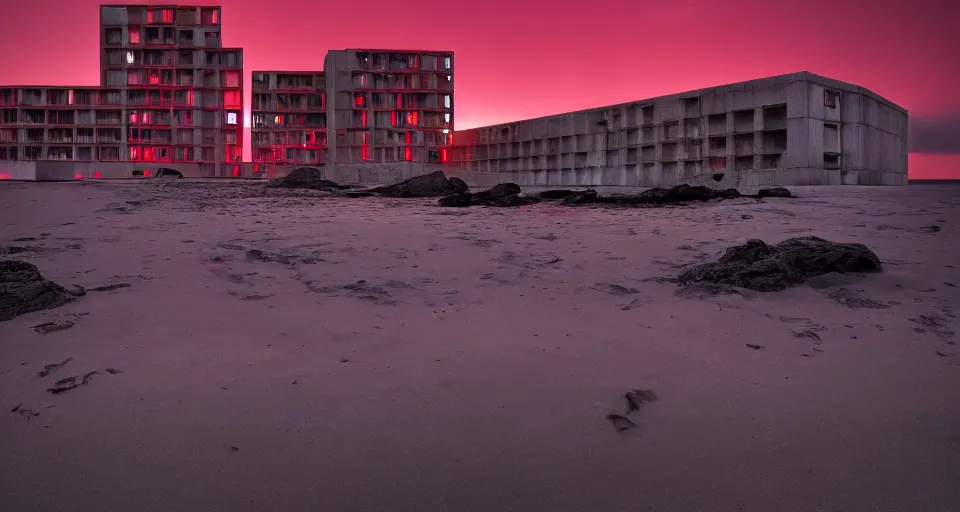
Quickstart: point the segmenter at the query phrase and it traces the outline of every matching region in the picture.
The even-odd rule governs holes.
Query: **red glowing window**
[[[391,122],[392,126],[397,126],[398,122],[397,124],[398,119],[397,118],[397,113],[396,111],[392,111],[391,114]]]
[[[365,105],[365,98],[366,98],[364,94],[357,94],[359,95],[355,95],[355,105],[359,107],[364,107]]]
[[[448,160],[448,152],[447,148],[440,148],[440,159],[439,157],[440,162],[447,162]]]
[[[130,44],[140,44],[141,40],[140,35],[140,27],[129,27],[129,36]]]
[[[316,143],[316,136],[315,132],[309,131],[304,133],[304,136],[305,144],[312,145]]]
[[[102,176],[100,171],[95,171],[93,177],[96,178],[101,178]]]
[[[12,175],[9,173],[0,173],[0,180],[8,180],[12,179]]]
[[[84,176],[82,174],[76,173],[74,177],[76,179],[83,179]]]
[[[151,69],[149,72],[149,84],[156,85],[160,84],[160,75],[159,70]]]
[[[406,124],[415,126],[418,125],[419,117],[418,112],[406,112]]]
[[[170,9],[163,9],[162,14],[162,23],[174,23],[174,10]],[[147,175],[149,174],[144,174]]]
[[[362,160],[370,160],[370,150],[369,146],[363,146],[361,149],[361,156]]]
[[[234,165],[233,170],[233,175],[236,176],[240,176],[241,170],[241,169],[240,165]]]
[[[405,150],[405,160],[408,161],[412,161],[412,148],[410,147],[406,147]]]
[[[241,106],[241,95],[239,90],[224,91],[224,108],[232,109],[239,109]]]
[[[403,108],[403,103],[402,98],[403,100],[402,94],[396,94],[396,108],[401,109]]]
[[[409,145],[412,143],[412,132],[406,132],[404,133],[405,137],[405,142],[408,146]]]
[[[129,147],[129,159],[132,161],[136,161],[140,160],[140,148],[136,147]]]
[[[367,111],[362,111],[361,114],[361,126],[366,127],[367,125]]]

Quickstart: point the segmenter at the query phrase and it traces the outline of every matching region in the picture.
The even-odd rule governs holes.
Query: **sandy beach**
[[[621,208],[543,204],[514,208],[438,208],[431,199],[331,198],[321,192],[266,189],[261,185],[148,181],[135,183],[4,183],[0,188],[0,258],[25,260],[62,286],[104,287],[64,306],[0,322],[0,511],[656,511],[960,511],[960,349],[954,345],[960,292],[960,186],[794,188],[797,198],[737,199],[683,207]],[[806,235],[865,244],[881,258],[885,272],[866,276],[828,276],[781,292],[720,295],[678,294],[672,279],[686,265],[715,259],[728,247],[756,237],[771,243]],[[611,409],[626,414],[625,391],[652,389],[659,398],[628,415],[636,426],[620,433],[606,417]],[[56,380],[96,372],[87,383],[59,394],[48,391]],[[34,325],[73,325],[45,334]]]

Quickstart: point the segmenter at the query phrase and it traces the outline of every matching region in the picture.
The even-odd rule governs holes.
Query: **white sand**
[[[797,188],[800,199],[738,200],[689,208],[611,209],[540,205],[519,209],[440,209],[420,200],[328,199],[312,192],[257,198],[252,185],[10,184],[0,185],[0,245],[25,236],[47,251],[22,255],[62,285],[128,282],[131,288],[89,294],[76,303],[0,323],[0,511],[595,511],[948,511],[960,508],[960,352],[947,331],[954,330],[960,280],[960,188],[915,186],[895,188]],[[756,236],[772,243],[803,234],[865,243],[885,261],[885,272],[842,285],[863,297],[891,303],[887,309],[852,309],[826,296],[833,290],[803,286],[782,292],[699,298],[674,296],[676,286],[647,279],[677,274],[675,266],[718,255],[728,246]],[[618,433],[604,416],[610,408],[625,410],[624,391],[653,388],[661,398],[631,415],[638,427]],[[244,249],[319,258],[315,264],[246,261]],[[87,385],[56,396],[46,391],[56,379],[100,370]],[[388,293],[373,301],[330,289],[362,279]],[[72,318],[74,328],[41,336],[30,327],[45,321]],[[909,320],[920,315],[942,317],[941,337]],[[129,214],[96,210],[126,200],[146,201]],[[70,356],[75,360],[44,379],[35,372]],[[639,292],[616,297],[597,283],[614,283]],[[9,411],[19,404],[41,414],[32,418]],[[822,341],[793,336],[805,330],[816,332]],[[918,232],[917,228],[940,225],[939,233]],[[413,288],[386,286],[393,279]]]

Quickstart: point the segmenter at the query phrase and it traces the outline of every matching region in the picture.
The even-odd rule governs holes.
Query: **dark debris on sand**
[[[0,321],[6,321],[27,313],[60,307],[76,299],[81,293],[68,290],[54,282],[44,279],[36,266],[22,261],[9,260],[0,262]]]
[[[853,244],[835,243],[816,237],[809,236],[790,239],[771,246],[758,239],[748,240],[746,244],[728,248],[718,261],[696,265],[681,272],[678,279],[682,286],[702,282],[739,287],[764,292],[781,290],[803,283],[806,278],[822,275],[830,272],[845,273],[873,273],[882,271],[882,266],[878,257],[863,244]]]
[[[370,190],[373,194],[387,197],[402,198],[431,197],[440,197],[467,193],[468,188],[465,182],[458,178],[449,178],[440,170],[435,172],[415,177],[392,185],[374,188]]]
[[[540,201],[539,197],[522,195],[520,186],[513,183],[501,183],[487,190],[475,193],[463,192],[443,197],[439,201],[439,206],[450,207],[487,206],[494,207],[517,207],[536,203]]]

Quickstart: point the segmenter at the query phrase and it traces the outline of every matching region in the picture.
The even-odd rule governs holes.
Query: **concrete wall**
[[[808,73],[796,73],[629,103],[457,132],[450,173],[478,183],[516,182],[522,186],[650,187],[697,183],[720,188],[743,188],[777,185],[906,184],[906,111],[865,89]],[[838,95],[836,105],[827,107],[827,89]],[[836,147],[825,145],[825,133],[835,135]],[[712,176],[723,174],[717,182]]]

